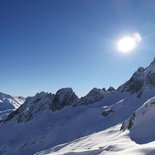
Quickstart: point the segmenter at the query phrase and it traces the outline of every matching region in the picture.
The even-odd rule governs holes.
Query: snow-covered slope
[[[74,149],[74,142],[78,145],[78,141],[75,140],[80,138],[79,142],[83,140],[81,137],[94,135],[96,132],[95,136],[103,132],[103,140],[106,136],[108,141],[104,141],[105,145],[97,147],[103,147],[104,149],[96,149],[98,141],[93,144],[96,150],[93,150],[93,146],[85,152],[81,151],[79,154],[89,154],[110,153],[106,150],[114,150],[111,154],[117,153],[117,148],[109,146],[110,136],[113,136],[117,143],[119,143],[117,135],[123,135],[121,144],[122,146],[125,136],[130,137],[135,141],[132,137],[130,129],[127,135],[119,129],[115,130],[114,126],[123,122],[127,119],[140,107],[149,99],[155,95],[155,87],[154,83],[155,77],[155,59],[148,68],[139,68],[133,75],[130,80],[115,90],[111,88],[107,90],[94,88],[85,96],[79,99],[71,88],[64,88],[59,90],[54,94],[42,92],[37,94],[33,97],[28,97],[23,105],[13,112],[4,120],[0,124],[0,137],[4,140],[0,140],[0,153],[10,155],[32,155],[40,151],[48,149],[64,143],[72,143]],[[137,146],[141,148],[139,145],[137,145],[128,138],[126,140]],[[127,153],[124,147],[121,151]],[[82,144],[78,146],[80,147],[84,148]],[[123,147],[119,145],[118,150]],[[114,129],[114,133],[110,131]],[[80,152],[80,149],[75,149]]]
[[[120,131],[120,124],[116,126],[112,127],[103,131],[97,132],[99,133],[94,133],[90,135],[77,139],[68,143],[61,144],[46,150],[39,152],[33,155],[153,155],[155,154],[155,150],[154,145],[155,147],[155,142],[150,143],[148,144],[140,145],[131,140],[129,136],[129,131],[123,132]]]
[[[155,118],[155,97],[152,98],[148,100],[148,101],[144,103],[144,105],[139,108],[139,109],[135,111],[129,119],[124,122],[122,126],[122,130],[126,130],[126,129],[130,130],[130,135],[131,139],[132,139],[138,143],[147,143],[153,141],[155,141],[155,124],[154,126]]]

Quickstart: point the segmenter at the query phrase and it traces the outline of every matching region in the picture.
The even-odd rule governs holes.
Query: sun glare
[[[140,42],[142,39],[140,34],[139,33],[135,33],[131,36],[126,36],[122,38],[118,41],[117,46],[119,51],[124,53],[128,53],[134,50],[138,42]]]
[[[130,37],[125,37],[121,39],[120,39],[118,43],[118,50],[122,52],[126,52],[124,53],[132,51],[135,47],[136,46],[136,42],[134,38]]]

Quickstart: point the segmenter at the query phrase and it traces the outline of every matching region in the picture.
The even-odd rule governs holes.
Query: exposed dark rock
[[[103,110],[102,114],[105,118],[107,116],[112,113],[113,113],[113,110],[111,109],[108,110],[104,111]]]
[[[127,129],[130,130],[132,127],[133,126],[133,123],[136,116],[136,115],[134,112],[133,115],[129,118],[128,123],[126,121],[122,125],[120,130],[123,130],[123,131]],[[127,124],[126,123],[127,123]]]
[[[132,116],[129,120],[128,130],[129,129],[130,130],[132,128],[134,119],[135,119],[135,115],[136,116],[134,112]]]
[[[110,91],[115,91],[115,88],[114,88],[110,86],[107,90],[107,91],[112,92]]]
[[[133,93],[140,91],[141,87],[142,89],[143,84],[143,80],[139,80],[131,79],[127,84],[128,86],[127,91]]]
[[[81,105],[85,105],[89,104],[94,103],[103,99],[105,94],[105,92],[101,89],[93,88],[88,94],[80,99],[79,104]]]
[[[76,94],[75,94],[71,88],[63,88],[58,91],[57,92],[54,97],[53,102],[50,106],[50,110],[51,108],[53,112],[54,111],[62,109],[63,107],[75,104],[78,102],[78,98]]]
[[[105,92],[106,92],[106,89],[104,88],[101,89]]]
[[[154,73],[147,75],[146,80],[146,84],[148,84],[154,86],[155,86],[155,73]]]
[[[131,92],[132,94],[135,93],[139,92],[143,86],[144,84],[145,79],[144,81],[145,77],[144,79],[144,73],[145,69],[141,67],[133,74],[133,76],[128,80],[130,81],[127,81],[124,85],[118,88],[121,89],[122,89],[122,92],[127,91],[127,92]],[[123,87],[123,89],[121,88]]]

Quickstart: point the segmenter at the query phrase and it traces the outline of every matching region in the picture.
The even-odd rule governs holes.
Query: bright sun
[[[120,39],[118,43],[118,50],[122,52],[126,52],[124,53],[132,51],[136,46],[136,40],[135,42],[134,38],[130,37],[125,37],[121,39]]]
[[[135,34],[132,35],[134,36],[126,36],[120,39],[117,44],[118,49],[120,52],[127,53],[131,52],[136,46],[139,41],[140,43],[141,39],[142,39],[140,34],[139,33],[135,33]]]

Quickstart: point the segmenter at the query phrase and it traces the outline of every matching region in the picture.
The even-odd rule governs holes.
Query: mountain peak
[[[59,90],[58,90],[55,95],[53,101],[53,102],[50,107],[52,110],[53,111],[55,111],[61,109],[66,106],[68,105],[72,105],[77,103],[78,101],[78,97],[74,92],[72,89],[73,88],[63,88]]]
[[[81,105],[85,105],[93,103],[100,101],[104,98],[106,91],[107,90],[103,89],[93,88],[87,95],[81,98],[79,104]]]

